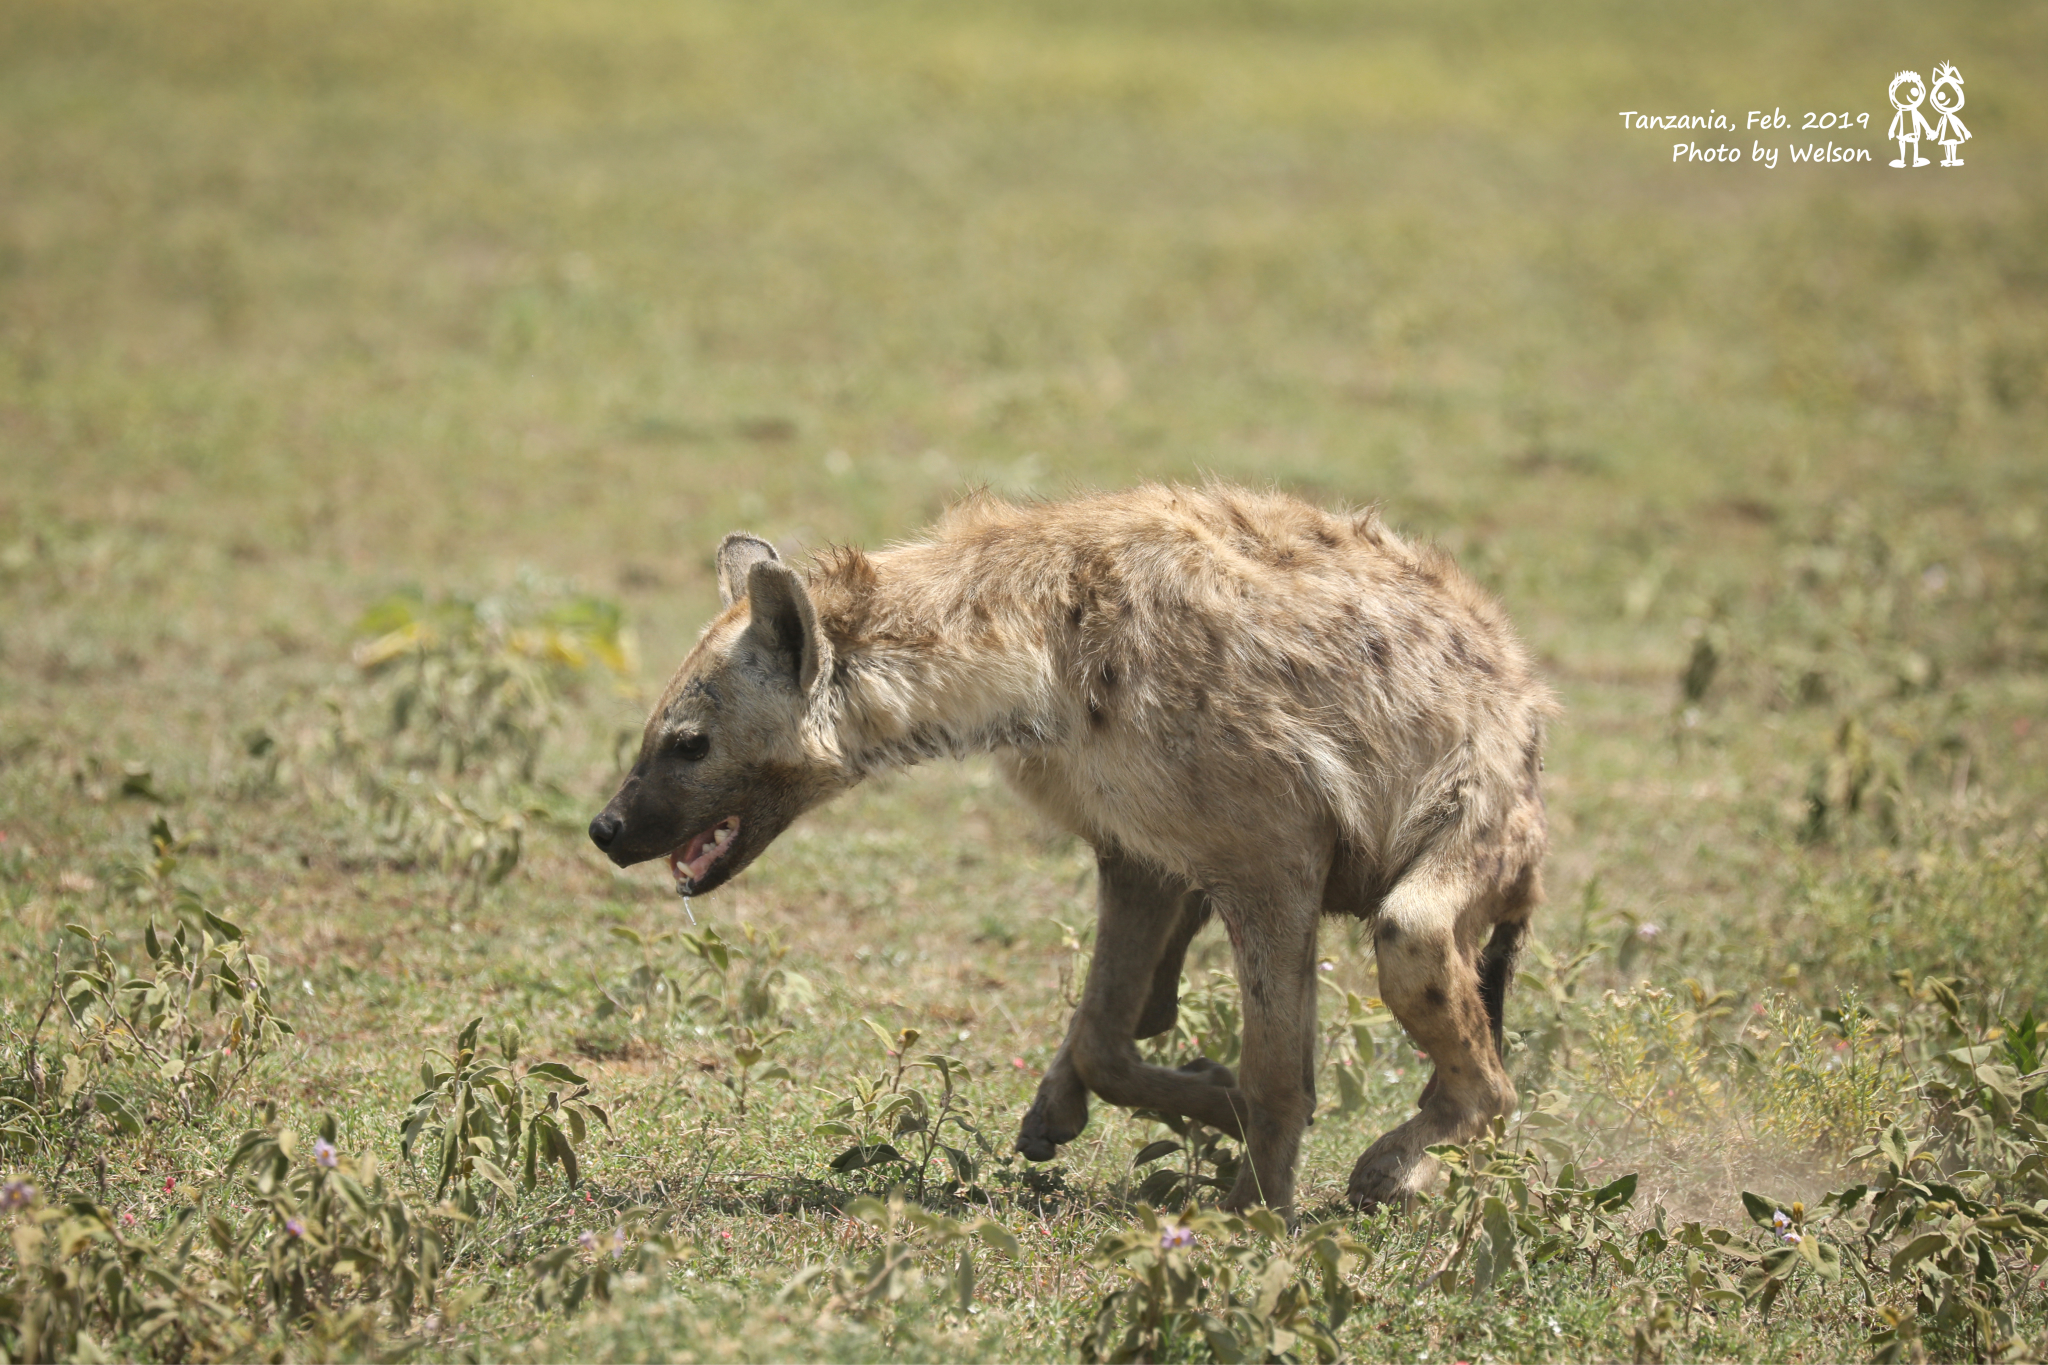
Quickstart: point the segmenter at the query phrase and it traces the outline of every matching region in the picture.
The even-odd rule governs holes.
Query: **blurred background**
[[[2043,197],[2048,8],[2037,4],[1378,6],[1323,0],[808,4],[203,0],[173,6],[68,0],[0,9],[0,526],[116,525],[152,544],[213,635],[322,636],[379,583],[479,581],[531,564],[625,598],[664,670],[710,603],[709,547],[736,524],[797,545],[904,535],[969,485],[1031,495],[1209,474],[1278,484],[1331,503],[1384,500],[1391,519],[1477,555],[1537,634],[1593,625],[1574,603],[1661,551],[1687,559],[1801,504],[1967,484],[1997,506],[2040,487],[2048,226]],[[1852,166],[1671,165],[1672,140],[1752,144],[1761,134],[1622,132],[1618,115],[1784,108],[1796,130],[1802,110],[1869,112],[1871,164]],[[1890,170],[1885,86],[1895,68],[1955,60],[1967,78],[1965,169]]]

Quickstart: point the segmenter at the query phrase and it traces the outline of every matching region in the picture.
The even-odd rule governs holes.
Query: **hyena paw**
[[[1061,1113],[1064,1107],[1042,1093],[1034,1102],[1023,1118],[1015,1145],[1016,1150],[1033,1162],[1051,1161],[1056,1155],[1058,1147],[1072,1141],[1085,1126],[1087,1117],[1085,1097],[1077,1112]]]
[[[1435,1177],[1438,1162],[1424,1151],[1393,1141],[1394,1133],[1378,1140],[1358,1161],[1350,1177],[1347,1192],[1348,1201],[1360,1211],[1370,1213],[1383,1206],[1410,1207]]]
[[[1180,1073],[1201,1079],[1214,1086],[1229,1089],[1236,1088],[1237,1080],[1231,1068],[1206,1057],[1199,1057],[1180,1065],[1177,1069]]]

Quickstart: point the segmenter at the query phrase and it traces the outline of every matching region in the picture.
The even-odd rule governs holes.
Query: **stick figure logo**
[[[1889,163],[1895,168],[1918,167],[1932,164],[1919,154],[1919,143],[1922,135],[1935,140],[1935,127],[1928,123],[1920,109],[1927,96],[1925,84],[1918,73],[1910,70],[1901,70],[1892,78],[1888,93],[1896,112],[1887,136],[1900,144],[1900,158]]]
[[[1902,70],[1892,78],[1888,93],[1896,112],[1887,136],[1899,143],[1900,157],[1889,164],[1895,168],[1920,167],[1934,164],[1919,154],[1921,138],[1941,143],[1947,151],[1942,167],[1956,167],[1965,164],[1956,154],[1958,146],[1972,136],[1958,115],[1965,102],[1961,72],[1952,63],[1944,62],[1934,68],[1931,92],[1916,71]],[[1941,117],[1930,125],[1921,108],[1929,103]]]
[[[1942,143],[1947,154],[1941,165],[1945,167],[1960,166],[1966,164],[1955,154],[1959,145],[1970,138],[1971,134],[1958,115],[1965,102],[1962,75],[1952,63],[1944,62],[1934,69],[1930,103],[1942,115],[1932,135],[1933,140]]]

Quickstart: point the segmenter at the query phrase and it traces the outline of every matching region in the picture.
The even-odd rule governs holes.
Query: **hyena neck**
[[[872,557],[845,550],[825,560],[810,585],[821,623],[835,653],[828,740],[851,781],[940,757],[961,758],[997,750],[1041,746],[1057,737],[1045,652],[1034,631],[1001,628],[967,602],[952,600],[946,579],[916,573],[917,564],[897,565],[903,551]]]

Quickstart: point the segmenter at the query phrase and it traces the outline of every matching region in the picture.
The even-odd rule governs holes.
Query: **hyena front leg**
[[[1206,900],[1121,854],[1098,854],[1098,926],[1083,999],[1021,1125],[1015,1148],[1033,1161],[1049,1160],[1086,1127],[1089,1089],[1114,1103],[1153,1106],[1197,1117],[1235,1136],[1240,1129],[1227,1097],[1236,1081],[1228,1068],[1209,1062],[1191,1063],[1179,1072],[1143,1065],[1133,1042],[1171,1027],[1177,1015],[1178,980],[1188,943],[1209,916]],[[1152,1098],[1126,1098],[1140,1090]]]
[[[1200,891],[1187,891],[1182,896],[1179,922],[1168,939],[1154,970],[1147,1003],[1134,1029],[1134,1037],[1141,1040],[1151,1038],[1169,1031],[1177,1023],[1179,986],[1189,944],[1211,918],[1211,904],[1206,894]]]
[[[1222,1206],[1234,1212],[1259,1203],[1292,1214],[1295,1169],[1301,1141],[1315,1109],[1312,1066],[1316,1015],[1316,951],[1319,916],[1316,898],[1280,896],[1248,905],[1228,904],[1221,910],[1229,924],[1241,991],[1243,1042],[1238,1071],[1241,1091],[1249,1108],[1244,1131],[1247,1158]]]
[[[1348,1198],[1363,1210],[1411,1200],[1429,1185],[1438,1165],[1425,1149],[1437,1143],[1467,1141],[1483,1132],[1492,1118],[1512,1112],[1517,1096],[1501,1062],[1497,1030],[1511,956],[1530,908],[1480,883],[1464,870],[1424,864],[1406,877],[1385,900],[1374,932],[1381,995],[1399,1022],[1434,1062],[1434,1073],[1421,1094],[1418,1114],[1377,1140],[1358,1160],[1349,1180]],[[1478,944],[1491,932],[1506,935],[1482,954]]]

